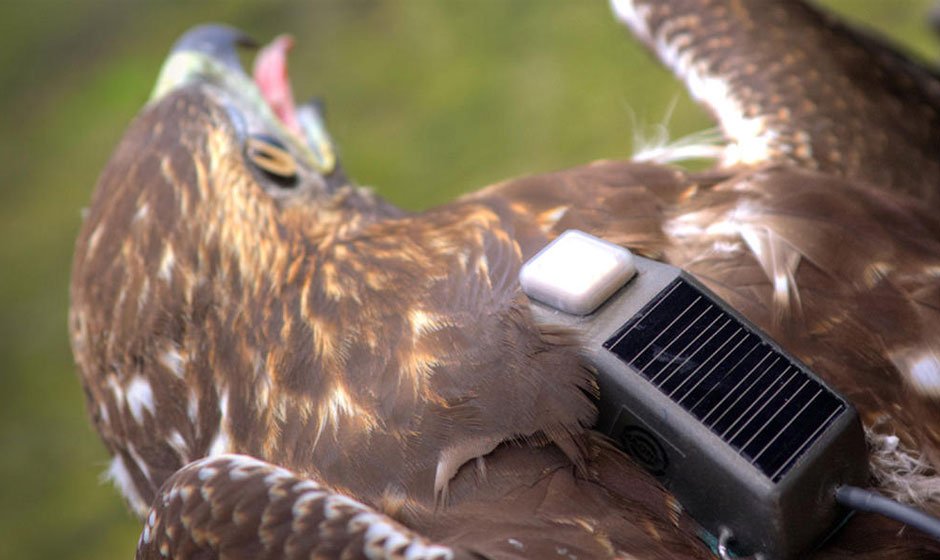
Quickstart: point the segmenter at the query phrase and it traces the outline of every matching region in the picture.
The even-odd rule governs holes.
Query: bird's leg
[[[359,502],[290,471],[250,457],[237,455],[223,455],[190,463],[169,478],[155,498],[138,545],[137,558],[143,560],[169,557],[176,559],[224,557],[228,559],[269,558],[354,558],[401,557],[430,559],[473,558],[471,553],[434,544],[385,515]]]

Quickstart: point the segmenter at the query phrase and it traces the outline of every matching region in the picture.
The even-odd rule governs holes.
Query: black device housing
[[[834,502],[835,488],[845,484],[864,486],[867,480],[867,454],[862,427],[854,408],[795,358],[687,273],[669,265],[635,256],[637,275],[589,316],[570,315],[535,301],[530,305],[538,322],[569,327],[582,335],[582,358],[597,371],[600,391],[598,430],[610,436],[666,486],[697,521],[717,536],[726,528],[734,535],[733,549],[740,554],[759,553],[769,559],[796,558],[822,541],[849,512]]]

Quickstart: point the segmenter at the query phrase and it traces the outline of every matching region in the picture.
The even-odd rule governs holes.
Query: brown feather
[[[937,112],[934,78],[878,43],[825,18],[799,2],[776,3],[764,13],[754,1],[668,0],[642,10],[643,37],[705,44],[689,53],[688,63],[713,72],[738,59],[745,73],[727,79],[739,100],[779,138],[753,164],[694,174],[659,165],[611,161],[501,183],[415,216],[345,182],[340,172],[325,178],[298,161],[298,185],[288,194],[274,190],[246,159],[242,138],[229,117],[232,100],[218,87],[196,82],[153,102],[130,127],[99,181],[73,260],[70,328],[90,414],[113,458],[110,472],[137,513],[147,521],[138,556],[304,558],[311,554],[356,557],[372,550],[397,558],[412,544],[451,557],[574,557],[708,558],[699,529],[671,496],[612,445],[593,433],[595,380],[580,362],[572,333],[539,331],[516,280],[520,264],[562,231],[575,227],[684,267],[811,366],[859,407],[871,440],[873,481],[882,491],[940,514],[940,407],[940,304],[940,222],[935,216]],[[821,557],[918,558],[940,553],[937,544],[920,535],[900,536],[897,523],[859,515],[819,553]],[[746,70],[789,44],[788,30],[810,50],[829,37],[838,45],[814,68],[797,52],[771,73]],[[818,75],[822,68],[844,89],[845,107],[825,95],[833,86]],[[853,68],[874,56],[873,77],[858,77]],[[913,96],[924,102],[911,109],[896,102]],[[728,40],[695,36],[718,29]],[[872,131],[859,141],[852,126]],[[885,106],[892,123],[872,110]]]
[[[723,159],[729,164],[789,163],[913,194],[934,204],[939,200],[940,164],[935,154],[940,143],[940,85],[935,72],[914,61],[880,39],[845,24],[800,0],[614,0],[615,10],[641,40],[689,87],[691,94],[713,111],[730,142]]]

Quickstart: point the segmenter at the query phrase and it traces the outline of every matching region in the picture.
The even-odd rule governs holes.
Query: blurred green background
[[[282,3],[210,2],[202,3],[5,1],[0,6],[0,329],[0,558],[70,559],[131,558],[139,530],[114,490],[99,481],[107,459],[85,416],[82,392],[74,372],[66,332],[67,286],[73,241],[95,180],[130,119],[146,100],[164,55],[175,38],[190,25],[211,20],[233,23],[262,41],[287,30],[298,38],[291,67],[297,96],[321,94],[327,101],[329,123],[351,176],[413,210],[444,202],[455,195],[510,176],[560,168],[599,158],[623,158],[631,153],[634,130],[652,134],[676,101],[668,128],[677,136],[713,126],[704,113],[688,101],[678,84],[662,70],[614,22],[603,0],[483,0],[446,3],[424,0]],[[824,3],[882,30],[925,58],[937,59],[940,47],[931,37],[924,18],[930,0],[832,0]]]

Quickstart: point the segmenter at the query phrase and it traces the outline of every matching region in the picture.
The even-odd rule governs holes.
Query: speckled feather
[[[940,83],[936,71],[916,63],[873,34],[852,28],[802,1],[782,0],[611,0],[617,14],[687,86],[692,94],[713,112],[730,141],[724,155],[726,165],[752,165],[770,162],[788,163],[913,194],[936,205],[940,180]]]
[[[162,483],[189,460],[236,451],[261,458],[389,512],[405,496],[412,526],[430,532],[439,522],[439,469],[456,469],[504,442],[516,441],[531,457],[514,463],[511,491],[547,477],[541,458],[551,457],[553,469],[585,464],[585,455],[599,448],[583,432],[593,419],[593,382],[564,333],[537,332],[515,279],[521,262],[549,238],[537,225],[523,223],[505,196],[489,203],[469,199],[413,217],[391,210],[366,191],[344,189],[327,203],[338,216],[325,224],[314,219],[320,206],[278,205],[253,183],[232,142],[225,117],[197,92],[185,90],[149,109],[132,127],[103,176],[80,242],[74,272],[72,321],[75,353],[86,379],[93,419],[116,458],[117,480],[139,514],[144,515]],[[487,479],[476,480],[472,464],[461,470],[443,505],[453,516],[481,498],[464,486],[487,487],[502,474],[497,459],[487,457]],[[605,521],[586,505],[587,515],[570,530],[594,544],[595,525]],[[647,193],[637,180],[616,173],[604,196],[617,196],[624,180]],[[569,549],[617,551],[605,535],[602,546],[570,540]],[[663,492],[648,478],[639,486],[666,503]],[[694,556],[694,527],[686,521],[684,544]],[[550,442],[568,454],[563,461],[539,447]],[[545,524],[523,524],[514,538],[522,539]],[[171,148],[142,155],[134,147],[153,144]],[[563,477],[572,485],[583,484],[570,468]],[[141,218],[133,208],[160,209]],[[655,174],[675,180],[676,173],[648,171]],[[185,206],[200,217],[193,219],[180,211]],[[125,320],[128,328],[104,328]],[[234,232],[230,220],[243,220]],[[530,230],[516,236],[517,225]]]
[[[576,227],[690,270],[844,393],[859,407],[872,438],[900,436],[887,452],[919,460],[920,491],[904,497],[904,475],[890,457],[873,462],[873,473],[884,490],[940,513],[939,463],[940,323],[940,222],[932,212],[934,190],[905,181],[903,175],[926,159],[929,178],[934,129],[880,153],[879,174],[819,156],[801,157],[785,139],[762,158],[696,174],[660,165],[612,161],[500,183],[425,213],[411,215],[336,177],[312,177],[290,195],[275,193],[251,167],[215,87],[194,83],[149,106],[131,126],[101,177],[75,251],[70,319],[73,346],[93,421],[114,458],[109,473],[145,523],[139,558],[459,557],[516,558],[707,558],[697,527],[671,496],[610,444],[592,432],[594,377],[578,361],[570,333],[536,330],[515,277],[522,262],[563,230]],[[738,33],[737,22],[778,29],[785,22],[806,36],[842,28],[802,6],[770,9],[772,16],[747,15],[751,2],[661,1],[655,11],[627,1],[653,36],[676,25],[706,41],[711,22]],[[823,557],[916,558],[940,553],[938,544],[877,517],[859,515],[819,554]],[[817,78],[804,64],[784,64],[773,76],[795,85],[786,96],[762,97],[759,82],[740,89],[753,115],[789,113],[778,140],[838,117],[842,105],[820,102],[801,113]],[[897,126],[859,115],[877,138],[933,122],[900,112]],[[876,149],[841,129],[826,129],[835,136],[817,141],[847,154]],[[734,34],[725,56],[758,61],[765,54]],[[844,93],[876,104],[884,101],[849,80]],[[708,67],[715,52],[688,50],[683,60]],[[936,86],[927,70],[908,69],[928,91]],[[826,62],[834,74],[849,72],[844,54]],[[841,30],[849,44],[873,44]],[[879,44],[883,60],[900,60]],[[922,109],[936,119],[935,104]]]

